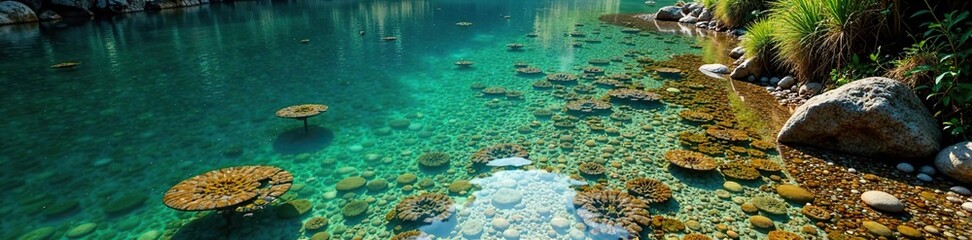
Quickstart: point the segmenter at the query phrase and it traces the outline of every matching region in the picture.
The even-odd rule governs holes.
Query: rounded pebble
[[[919,173],[916,177],[920,180],[926,182],[931,182],[933,181],[932,177],[924,173]]]
[[[884,211],[896,213],[904,210],[904,205],[899,199],[892,195],[888,193],[881,191],[868,191],[861,194],[861,199],[864,203],[873,208]]]
[[[911,173],[915,171],[915,170],[914,166],[908,163],[905,163],[903,162],[896,165],[896,168],[900,171],[907,173]]]
[[[961,186],[954,186],[949,189],[949,190],[958,194],[968,196],[972,195],[972,190],[971,192],[968,188]]]
[[[972,212],[972,202],[966,202],[961,205],[962,209],[964,209],[966,211]]]
[[[923,167],[919,168],[919,172],[922,173],[929,175],[934,175],[936,172],[935,168],[931,166],[921,166]]]

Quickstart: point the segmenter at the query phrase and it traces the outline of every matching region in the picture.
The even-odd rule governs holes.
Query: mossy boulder
[[[106,202],[104,206],[104,211],[108,214],[112,215],[125,213],[139,207],[144,203],[147,198],[145,195],[129,193],[113,199]]]
[[[339,191],[349,191],[357,189],[365,185],[366,183],[366,179],[362,177],[358,176],[348,177],[343,179],[336,184],[335,189]]]
[[[760,196],[752,199],[753,205],[761,211],[766,213],[778,215],[782,215],[786,214],[788,206],[785,202],[772,197]]]
[[[342,210],[342,214],[346,217],[355,217],[361,215],[367,211],[369,206],[368,202],[359,200],[355,200],[350,202],[344,206]]]
[[[277,215],[279,218],[288,219],[297,217],[304,214],[310,210],[314,206],[309,200],[305,199],[297,199],[286,203],[277,207]]]
[[[82,224],[72,228],[65,233],[65,236],[69,238],[80,238],[85,236],[93,232],[97,229],[98,224],[94,223],[86,223]]]
[[[375,192],[385,190],[388,186],[388,182],[382,179],[378,179],[368,182],[366,186],[369,191],[371,191]]]

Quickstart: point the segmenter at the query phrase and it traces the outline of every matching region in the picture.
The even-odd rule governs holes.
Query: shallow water
[[[176,239],[246,238],[255,239],[295,239],[316,233],[302,229],[303,221],[318,215],[330,219],[325,231],[339,238],[387,239],[399,230],[384,217],[401,199],[424,191],[446,193],[451,182],[468,179],[479,186],[467,193],[451,194],[457,212],[445,223],[419,228],[440,238],[463,238],[462,227],[487,229],[471,238],[500,238],[508,228],[525,239],[611,238],[586,231],[550,228],[551,218],[564,218],[573,225],[583,223],[570,201],[580,181],[622,190],[625,180],[638,176],[659,179],[675,188],[674,201],[651,205],[652,214],[700,222],[711,232],[714,218],[747,236],[764,236],[765,232],[751,231],[737,204],[717,198],[713,192],[722,187],[722,176],[683,176],[670,172],[662,156],[666,150],[679,149],[677,133],[699,127],[679,121],[680,106],[670,105],[645,109],[614,107],[614,112],[630,116],[632,120],[613,120],[606,115],[598,117],[619,134],[592,131],[580,119],[574,129],[556,128],[550,118],[534,116],[535,110],[548,109],[562,117],[563,94],[530,86],[544,75],[515,74],[514,62],[526,62],[548,73],[563,72],[579,74],[591,59],[619,58],[629,50],[641,50],[642,56],[664,61],[671,54],[707,54],[720,51],[700,37],[659,34],[629,34],[597,20],[601,14],[653,11],[640,1],[555,0],[551,1],[489,1],[467,0],[409,1],[246,1],[120,16],[108,19],[0,27],[0,117],[0,166],[2,177],[0,239],[16,238],[32,230],[53,228],[55,237],[88,221],[99,224],[90,239],[131,239],[155,232]],[[185,178],[223,167],[255,164],[275,165],[293,173],[296,198],[311,200],[315,208],[295,219],[279,219],[271,208],[242,218],[233,232],[220,230],[221,218],[189,214],[165,207],[160,200],[167,189]],[[518,143],[528,147],[533,166],[495,171],[467,168],[470,156],[479,149],[501,143]],[[306,134],[300,121],[274,117],[276,109],[300,103],[322,103],[331,107],[326,113],[309,119],[310,131]],[[337,181],[357,174],[391,183],[387,190],[334,192]],[[417,156],[434,150],[451,155],[449,170],[419,169]],[[523,193],[521,203],[508,209],[489,206],[495,191]],[[608,177],[581,178],[576,167],[583,161],[609,165]],[[476,86],[499,87],[523,93],[522,99],[484,97]],[[349,200],[370,201],[366,216],[344,218],[342,209]],[[636,58],[600,66],[609,74],[627,72]],[[804,222],[798,212],[779,227],[794,231]],[[65,61],[83,62],[73,69],[52,69],[48,66]],[[649,88],[660,87],[663,82],[647,76],[636,80]],[[603,149],[613,141],[631,145],[612,154]],[[416,173],[418,183],[397,183],[399,175]],[[496,217],[513,222],[509,228],[494,227]],[[608,89],[596,88],[581,96],[602,96]],[[476,62],[470,69],[453,65],[461,59]],[[523,43],[523,50],[507,50],[507,43]],[[757,184],[747,184],[746,196],[758,192]],[[457,21],[472,21],[472,27],[455,26]],[[569,37],[569,32],[584,32],[586,37]],[[124,202],[134,202],[131,207],[112,209]],[[396,36],[397,41],[382,41],[383,36]],[[389,127],[408,119],[400,129]],[[596,140],[593,148],[584,145],[587,140]]]

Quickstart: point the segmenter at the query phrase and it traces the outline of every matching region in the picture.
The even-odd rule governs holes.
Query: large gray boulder
[[[667,6],[659,9],[655,16],[655,20],[668,21],[677,21],[684,16],[680,7],[672,6]]]
[[[0,3],[0,25],[7,24],[21,23],[30,22],[34,22],[38,21],[38,19],[34,12],[26,5],[22,3],[13,1],[4,1]]]
[[[966,141],[944,148],[936,157],[935,164],[942,173],[964,183],[972,183],[972,142]]]
[[[858,80],[812,98],[798,108],[782,128],[778,138],[779,142],[807,145],[862,155],[901,158],[920,158],[934,155],[939,149],[941,134],[937,122],[909,87],[895,80],[881,77],[873,77]]]
[[[752,75],[758,77],[761,73],[761,65],[758,58],[753,57],[751,58],[745,59],[742,63],[737,66],[730,74],[730,78],[734,79],[741,80],[745,79]]]

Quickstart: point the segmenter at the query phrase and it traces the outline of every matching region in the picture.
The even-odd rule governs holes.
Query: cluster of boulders
[[[218,2],[223,0],[48,0],[14,0],[10,1],[0,1],[0,25],[41,21],[56,20],[66,17],[88,17],[98,15],[108,15],[149,10],[156,10],[166,8],[174,8]]]
[[[677,21],[681,23],[694,24],[696,27],[718,31],[724,31],[728,29],[725,25],[721,24],[719,20],[714,18],[712,10],[705,8],[701,3],[687,3],[683,5],[667,6],[660,8],[658,12],[653,15],[655,20],[664,21]]]
[[[758,85],[765,86],[767,91],[776,98],[779,103],[783,105],[792,105],[799,106],[806,102],[807,99],[819,93],[823,90],[823,85],[818,82],[812,82],[800,83],[794,76],[773,76],[763,73],[763,63],[759,62],[760,60],[754,57],[748,58],[742,58],[746,51],[740,47],[736,47],[730,51],[729,57],[736,59],[736,67],[729,73],[729,77],[733,79],[750,82]]]

